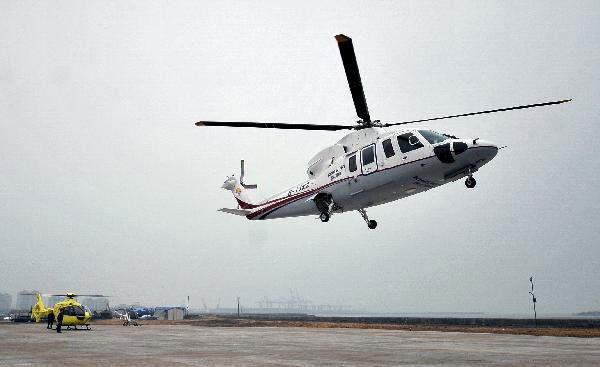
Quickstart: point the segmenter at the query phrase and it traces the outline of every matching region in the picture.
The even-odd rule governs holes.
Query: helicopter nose
[[[478,139],[457,139],[447,143],[439,144],[434,146],[434,153],[441,162],[449,164],[453,163],[457,161],[461,164],[483,162],[483,164],[494,158],[498,151],[497,145],[489,141]]]
[[[470,148],[475,148],[472,150],[476,151],[479,157],[488,161],[494,158],[498,152],[498,145],[490,141],[479,139],[473,139],[472,143]]]

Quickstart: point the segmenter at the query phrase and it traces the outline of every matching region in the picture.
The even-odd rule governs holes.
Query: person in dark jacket
[[[48,314],[47,319],[47,328],[52,330],[54,322],[55,318],[53,311],[52,311]]]
[[[63,310],[61,309],[57,317],[57,333],[61,333],[61,330],[63,318]]]

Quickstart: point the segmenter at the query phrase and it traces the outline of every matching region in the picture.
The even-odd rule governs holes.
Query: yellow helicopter
[[[46,308],[43,303],[42,296],[40,293],[35,293],[37,299],[37,303],[33,307],[31,311],[32,317],[35,318],[36,322],[40,322],[43,317],[53,313],[56,320],[61,310],[63,314],[62,326],[66,326],[68,330],[72,325],[76,330],[78,325],[84,325],[89,331],[90,327],[89,322],[91,318],[91,314],[88,308],[80,303],[76,300],[77,294],[70,292],[69,293],[49,296],[62,296],[67,297],[62,301],[57,303],[51,308]],[[108,297],[101,295],[80,295],[78,296],[93,297]]]

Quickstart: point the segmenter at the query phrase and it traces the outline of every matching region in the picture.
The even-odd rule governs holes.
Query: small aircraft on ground
[[[122,312],[119,311],[121,310],[115,310],[114,314],[118,316],[121,321],[123,321],[123,326],[139,326],[139,325],[136,320],[132,320],[131,315],[132,313],[135,314],[135,312],[131,310],[122,310]]]
[[[63,294],[48,295],[51,296],[62,296],[67,297],[62,301],[57,303],[51,308],[46,308],[43,303],[42,296],[40,293],[35,293],[38,302],[33,307],[31,313],[37,322],[40,322],[43,317],[53,312],[56,320],[61,310],[63,313],[63,317],[62,326],[66,326],[68,330],[72,325],[76,330],[78,325],[85,326],[89,331],[90,327],[89,322],[91,314],[88,308],[75,300],[77,296],[94,297],[108,297],[103,295],[78,295],[72,292]]]
[[[326,125],[322,124],[203,121],[196,122],[196,126],[217,126],[312,130],[325,131],[354,130],[333,145],[322,150],[308,162],[307,180],[280,193],[256,203],[249,200],[245,190],[258,188],[244,183],[244,163],[242,159],[240,179],[233,176],[227,178],[222,187],[232,192],[238,204],[238,209],[222,208],[222,212],[245,216],[251,220],[258,220],[313,215],[318,215],[322,222],[327,222],[333,214],[355,210],[359,212],[371,230],[377,227],[377,221],[369,219],[365,209],[407,197],[466,177],[465,184],[468,188],[474,188],[476,184],[473,174],[495,157],[499,148],[495,143],[478,138],[461,138],[424,129],[407,129],[388,131],[383,128],[422,122],[553,105],[572,101],[569,99],[409,121],[388,123],[382,123],[378,120],[371,120],[364,93],[352,42],[349,37],[339,34],[336,38],[357,115],[361,119],[354,125]]]

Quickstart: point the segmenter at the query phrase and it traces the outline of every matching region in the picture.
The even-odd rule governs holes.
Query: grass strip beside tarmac
[[[519,335],[553,336],[568,337],[600,337],[600,328],[546,327],[528,327],[508,326],[496,327],[472,325],[416,324],[351,322],[343,321],[337,322],[313,320],[268,320],[245,317],[238,318],[234,317],[205,315],[196,319],[176,320],[136,320],[141,325],[183,325],[207,327],[292,327],[315,328],[347,328],[416,331],[428,331],[451,332],[508,334]],[[123,321],[116,319],[110,320],[97,320],[92,324],[105,325],[119,325]]]

